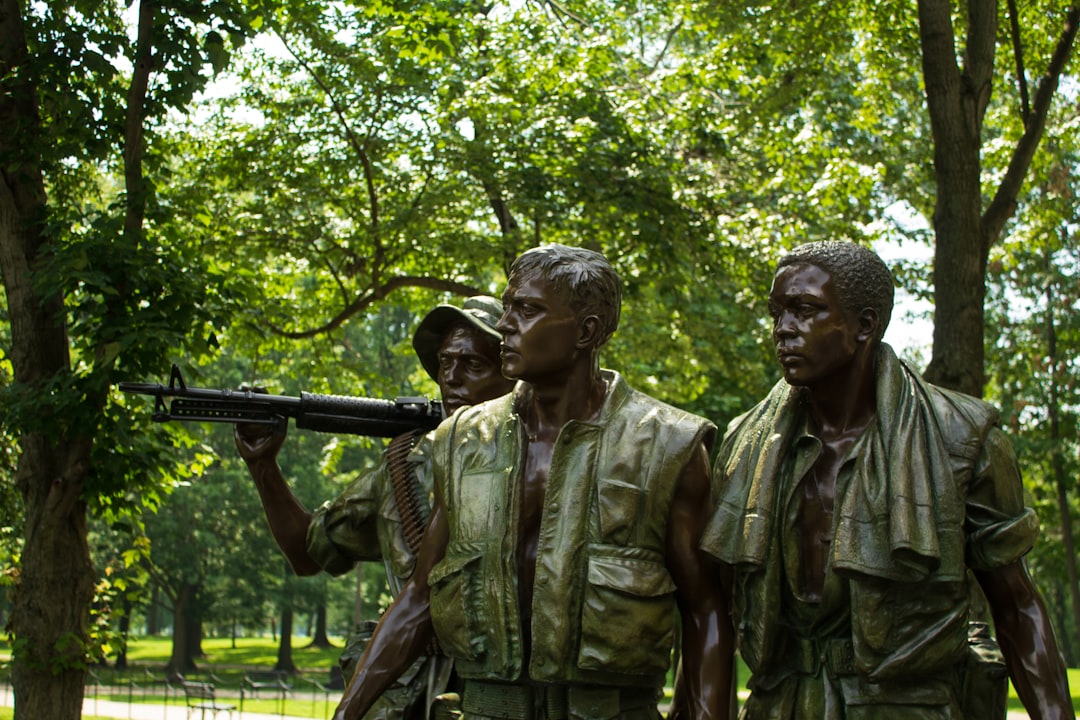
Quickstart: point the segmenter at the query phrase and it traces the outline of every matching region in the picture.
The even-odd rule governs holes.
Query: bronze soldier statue
[[[1005,666],[1031,718],[1073,718],[1064,665],[1043,605],[1022,559],[1037,537],[1037,519],[1025,505],[1015,456],[992,407],[978,399],[927,384],[881,340],[893,308],[893,280],[885,264],[871,251],[844,241],[799,246],[779,262],[769,297],[773,341],[783,378],[762,402],[728,426],[714,470],[720,498],[702,546],[722,562],[741,654],[753,673],[742,717],[827,720],[1005,718]],[[986,595],[1005,663],[984,628],[972,623],[972,596],[979,589]]]
[[[412,573],[420,541],[429,516],[432,487],[430,440],[417,430],[392,439],[380,463],[371,471],[363,474],[332,502],[326,502],[312,514],[294,497],[275,460],[286,435],[284,426],[272,432],[267,425],[236,425],[236,444],[255,481],[274,537],[298,575],[311,575],[321,571],[340,576],[355,566],[357,561],[384,561],[391,591],[396,595]],[[468,297],[461,306],[439,305],[424,317],[414,334],[413,347],[426,372],[439,384],[444,410],[448,416],[463,407],[507,394],[514,383],[501,375],[500,336],[494,326],[503,312],[500,300],[489,296]],[[425,652],[373,706],[365,720],[423,720],[436,695],[446,690],[452,666],[444,659]],[[354,636],[341,659],[347,680],[370,634],[369,629]]]
[[[711,423],[634,391],[618,373],[600,369],[598,351],[617,328],[621,293],[619,278],[602,254],[552,244],[525,252],[513,264],[504,295],[502,373],[519,381],[513,394],[460,411],[434,431],[433,449],[436,501],[412,578],[383,617],[336,713],[336,720],[358,720],[389,683],[426,647],[434,633],[464,680],[462,706],[465,717],[510,720],[614,719],[654,720],[671,653],[676,606],[680,614],[688,712],[696,718],[727,718],[731,688],[731,629],[724,615],[717,573],[699,547],[710,501],[709,452],[715,429]]]

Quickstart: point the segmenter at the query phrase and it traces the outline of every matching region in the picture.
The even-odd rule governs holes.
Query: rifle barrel
[[[272,395],[258,389],[244,388],[238,390],[193,388],[186,386],[178,368],[174,364],[169,385],[123,381],[117,386],[124,392],[151,395],[156,399],[152,419],[159,422],[171,420],[232,423],[277,424],[289,417],[294,418],[298,428],[331,433],[339,433],[379,437],[391,437],[416,429],[430,430],[435,428],[444,417],[442,404],[419,397],[400,397],[395,400],[317,394],[301,392],[300,397]]]

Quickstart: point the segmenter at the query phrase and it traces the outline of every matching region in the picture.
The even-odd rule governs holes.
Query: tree
[[[1070,664],[1076,664],[1080,650],[1080,596],[1075,529],[1078,522],[1076,476],[1080,462],[1080,445],[1077,441],[1080,400],[1077,360],[1080,355],[1080,291],[1080,245],[1077,233],[1076,191],[1080,159],[1071,127],[1075,122],[1075,110],[1057,114],[1059,131],[1049,131],[1045,149],[1036,155],[1033,171],[1035,208],[992,256],[989,268],[988,391],[998,400],[1016,437],[1020,457],[1042,524],[1039,545],[1032,554],[1032,570],[1054,612],[1058,633]]]
[[[334,647],[328,635],[328,625],[327,590],[325,580],[321,578],[323,587],[321,595],[323,599],[318,604],[314,611],[309,633],[311,638],[309,646],[324,649]]]
[[[198,74],[206,59],[200,27],[225,14],[235,38],[244,31],[229,4],[217,3],[173,9],[148,0],[138,4],[137,41],[130,51],[119,3],[28,3],[0,1],[0,116],[6,131],[0,139],[0,263],[10,324],[11,384],[5,388],[4,424],[18,433],[19,453],[16,480],[26,521],[12,616],[16,718],[76,718],[80,715],[85,663],[90,649],[87,621],[94,580],[87,544],[87,498],[122,501],[157,477],[141,457],[128,464],[105,466],[104,457],[125,458],[99,442],[115,413],[106,412],[110,386],[119,363],[137,372],[177,337],[171,321],[193,321],[190,313],[163,319],[172,301],[197,308],[193,286],[165,281],[159,264],[168,255],[147,238],[144,226],[153,188],[144,171],[149,119],[186,102],[206,77]],[[123,176],[123,194],[108,190],[105,170],[110,164]],[[225,35],[215,34],[206,53],[225,57]],[[150,85],[155,68],[170,79],[160,87]],[[129,84],[123,85],[122,63],[132,67]]]
[[[173,646],[168,668],[170,672],[188,673],[195,669],[204,626],[209,626],[223,613],[231,615],[236,611],[226,600],[236,578],[241,580],[242,594],[262,609],[279,582],[276,548],[262,520],[257,500],[249,493],[237,492],[244,479],[239,463],[220,460],[220,451],[211,452],[210,444],[220,447],[232,442],[230,427],[217,427],[211,434],[211,441],[199,455],[202,465],[195,464],[190,481],[176,488],[153,516],[146,518],[145,525],[150,548],[146,568],[171,605],[173,620]]]
[[[772,197],[759,193],[750,206],[783,217],[779,235],[806,230],[801,239],[844,236],[859,239],[842,195],[865,208],[864,240],[925,234],[904,216],[921,216],[933,230],[925,239],[934,243],[935,341],[927,379],[980,396],[983,382],[983,304],[987,256],[1018,209],[1033,153],[1039,144],[1056,91],[1075,41],[1078,10],[1053,11],[983,0],[959,5],[943,0],[922,0],[915,15],[907,2],[851,2],[725,5],[720,17],[707,4],[696,5],[691,16],[707,24],[717,38],[716,46],[704,52],[703,70],[718,79],[712,86],[726,103],[715,114],[737,117],[735,123],[716,120],[703,126],[712,142],[701,145],[709,156],[736,150],[753,158]],[[791,198],[788,188],[802,186],[816,206]],[[1029,100],[1030,67],[1042,73]],[[999,31],[998,17],[1007,11],[1009,29]],[[837,222],[831,227],[819,219],[830,213]],[[728,128],[746,128],[746,138]]]
[[[1037,26],[1022,34],[1017,2],[1008,3],[1022,132],[1012,145],[1005,171],[993,192],[993,199],[984,206],[981,156],[986,116],[994,84],[997,53],[999,5],[996,1],[967,3],[963,66],[957,58],[952,3],[945,0],[919,0],[918,9],[926,99],[934,140],[937,190],[933,224],[936,242],[934,278],[935,298],[934,353],[925,375],[931,381],[981,397],[984,381],[984,304],[987,260],[991,249],[1000,239],[1007,221],[1015,214],[1022,185],[1044,131],[1051,102],[1074,45],[1080,8],[1073,7],[1063,14],[1061,35],[1029,104],[1025,51]]]
[[[264,285],[249,287],[247,323],[285,338],[336,337],[345,322],[384,302],[396,302],[419,310],[452,293],[497,292],[509,261],[527,246],[544,241],[583,242],[612,256],[628,281],[626,323],[610,352],[632,379],[666,398],[729,418],[769,382],[760,314],[746,311],[755,296],[744,284],[767,285],[769,227],[739,235],[752,220],[716,230],[716,221],[751,215],[752,192],[728,204],[725,191],[754,184],[753,167],[738,156],[706,162],[688,150],[704,142],[696,125],[709,108],[697,104],[714,78],[690,70],[696,58],[670,60],[656,40],[681,24],[649,6],[627,14],[608,3],[591,3],[591,17],[569,17],[545,4],[455,14],[436,4],[401,6],[391,3],[327,5],[312,3],[283,10],[273,22],[284,51],[251,57],[241,70],[238,95],[213,104],[198,128],[184,128],[198,137],[168,193],[177,214],[216,228],[215,251],[234,277],[260,269]],[[644,352],[675,337],[690,356]],[[706,315],[682,310],[691,304],[717,313],[727,323],[723,334]]]
[[[292,636],[294,631],[296,580],[296,576],[286,564],[284,571],[284,581],[282,585],[281,596],[279,608],[280,626],[280,639],[276,662],[273,669],[280,672],[295,673],[297,669],[292,657]]]
[[[0,359],[1,443],[20,444],[19,481],[27,527],[15,615],[18,693],[29,717],[62,717],[73,711],[87,635],[81,624],[92,570],[83,552],[86,507],[131,510],[160,500],[165,453],[178,436],[145,433],[132,402],[108,394],[112,381],[158,375],[182,348],[193,372],[226,342],[247,379],[294,392],[282,379],[304,377],[306,390],[386,396],[413,386],[428,394],[435,388],[413,362],[407,339],[419,313],[449,295],[499,291],[509,261],[527,246],[551,240],[590,246],[611,256],[626,282],[624,320],[604,359],[641,388],[723,423],[762,394],[775,377],[762,306],[775,256],[796,242],[827,236],[865,243],[918,232],[900,226],[897,209],[937,221],[939,274],[954,260],[971,260],[959,282],[936,282],[938,293],[962,292],[963,310],[938,301],[940,316],[974,318],[985,254],[1006,227],[1073,39],[1072,26],[1046,14],[1017,20],[1021,62],[1012,81],[1023,99],[1027,65],[1050,68],[1031,105],[988,92],[1011,48],[995,45],[996,3],[974,3],[958,24],[947,5],[926,0],[916,15],[900,2],[705,3],[680,0],[480,3],[305,0],[246,15],[243,3],[139,4],[138,43],[130,51],[118,4],[0,2],[0,115],[10,132],[0,138],[0,258],[9,324],[0,327],[9,362]],[[217,70],[253,24],[273,33],[277,45],[246,47],[234,93],[197,98],[207,63]],[[63,618],[30,628],[25,609],[48,588],[44,573],[69,561],[77,591],[56,604]],[[981,376],[981,359],[964,354],[964,373],[953,370],[944,343],[962,335],[942,330],[933,368],[950,385]],[[47,665],[62,667],[64,711],[39,693]],[[979,185],[1000,179],[999,199],[982,208]],[[977,227],[980,243],[951,247],[952,235]],[[61,636],[78,640],[66,657],[54,651]],[[963,35],[966,63],[960,68],[952,44]],[[330,447],[326,461],[357,455]],[[183,117],[165,124],[170,107]]]

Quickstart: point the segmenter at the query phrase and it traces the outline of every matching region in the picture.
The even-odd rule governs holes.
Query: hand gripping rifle
[[[187,387],[178,367],[173,364],[168,386],[153,383],[121,382],[118,388],[124,392],[151,395],[155,398],[152,420],[162,422],[173,420],[226,423],[246,423],[276,425],[293,417],[297,428],[329,433],[358,435],[374,437],[393,437],[412,430],[431,430],[445,417],[441,403],[420,397],[400,397],[392,400],[317,394],[301,392],[300,397],[272,395],[253,388],[215,390]],[[172,398],[167,406],[165,398]]]

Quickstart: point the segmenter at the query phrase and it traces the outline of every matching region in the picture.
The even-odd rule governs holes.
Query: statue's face
[[[444,338],[438,352],[439,371],[438,378],[444,409],[448,415],[465,405],[472,405],[498,397],[510,391],[513,383],[502,376],[500,360],[497,353],[498,346],[480,336],[479,332],[460,326],[451,330]]]
[[[534,382],[545,377],[550,377],[569,368],[581,350],[577,345],[579,326],[576,314],[557,290],[544,278],[518,279],[512,278],[503,295],[504,312],[497,326],[503,335],[502,354],[502,372],[508,377]]]
[[[804,264],[783,267],[775,275],[768,304],[773,323],[773,338],[777,357],[787,382],[794,386],[813,386],[830,381],[846,382],[849,378],[858,345],[859,323],[841,305],[831,275],[817,266]]]

